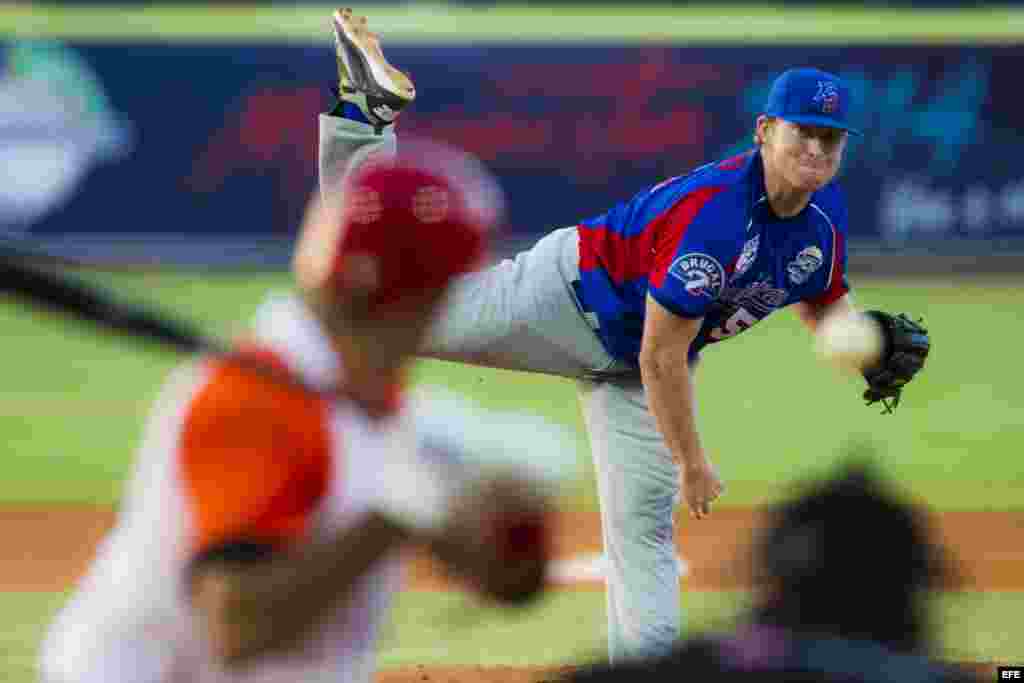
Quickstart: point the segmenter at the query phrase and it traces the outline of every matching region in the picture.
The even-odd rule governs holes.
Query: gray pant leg
[[[454,283],[439,320],[430,333],[422,355],[500,368],[576,377],[608,369],[615,362],[601,344],[576,303],[571,283],[579,278],[578,234],[575,228],[563,228],[549,233],[530,249],[486,269],[463,276]]]
[[[580,395],[597,477],[606,565],[606,589],[609,656],[614,663],[631,658],[665,653],[677,641],[681,617],[680,600],[680,575],[675,545],[673,511],[678,491],[678,470],[647,406],[641,381],[624,379],[613,381],[580,381]]]
[[[381,135],[375,134],[372,126],[343,118],[321,114],[319,120],[319,183],[321,195],[328,189],[338,187],[346,176],[372,155],[382,155],[393,157],[396,151],[396,137],[392,129],[385,129]]]
[[[577,377],[594,370],[604,370],[614,363],[582,315],[572,293],[571,282],[579,279],[578,256],[578,235],[575,228],[565,228],[548,234],[529,250],[484,270],[464,276],[454,283],[448,297],[448,303],[425,346],[423,355],[444,359],[515,370],[531,371]],[[371,155],[394,155],[398,145],[393,129],[376,136],[372,126],[338,117],[320,115],[319,163],[321,194],[338,184]]]

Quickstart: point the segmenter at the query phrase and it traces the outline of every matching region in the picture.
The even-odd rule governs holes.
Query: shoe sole
[[[335,12],[332,18],[337,52],[342,60],[349,79],[356,90],[372,96],[387,96],[396,97],[404,103],[410,102],[413,98],[405,89],[398,85],[388,72],[388,68],[369,58],[338,12]]]

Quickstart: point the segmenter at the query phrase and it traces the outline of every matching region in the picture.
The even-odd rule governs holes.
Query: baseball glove
[[[930,338],[921,318],[915,321],[905,314],[892,315],[878,310],[872,310],[865,313],[877,322],[884,332],[885,346],[880,363],[863,371],[863,375],[869,386],[863,395],[867,406],[881,401],[885,407],[883,414],[891,413],[899,403],[903,388],[923,367],[930,349]]]

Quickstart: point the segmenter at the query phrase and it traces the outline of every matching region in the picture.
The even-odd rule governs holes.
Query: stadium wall
[[[508,193],[510,247],[529,242],[543,232],[600,212],[646,186],[749,147],[751,128],[774,75],[791,65],[814,64],[842,75],[851,85],[865,137],[853,140],[841,178],[851,205],[851,258],[857,263],[898,263],[901,257],[943,255],[970,269],[995,262],[1016,270],[1024,249],[1024,140],[1019,134],[1019,65],[1024,62],[1024,46],[756,45],[695,46],[587,44],[388,45],[391,58],[414,75],[421,95],[401,123],[402,133],[432,136],[470,149],[494,170]],[[0,129],[7,183],[0,183],[0,223],[7,236],[74,259],[155,264],[276,266],[284,263],[303,207],[315,184],[317,114],[330,106],[335,65],[328,45],[8,41],[4,46],[4,75],[0,85]]]

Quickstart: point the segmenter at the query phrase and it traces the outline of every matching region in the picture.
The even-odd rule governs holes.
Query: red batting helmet
[[[385,312],[398,307],[407,295],[444,291],[452,278],[479,265],[485,254],[490,232],[498,225],[503,207],[500,190],[495,180],[477,160],[453,148],[431,142],[402,140],[399,153],[394,159],[367,162],[348,177],[336,191],[314,199],[304,223],[293,262],[299,285],[306,289],[328,289],[343,297],[357,295],[366,300],[371,311]]]

